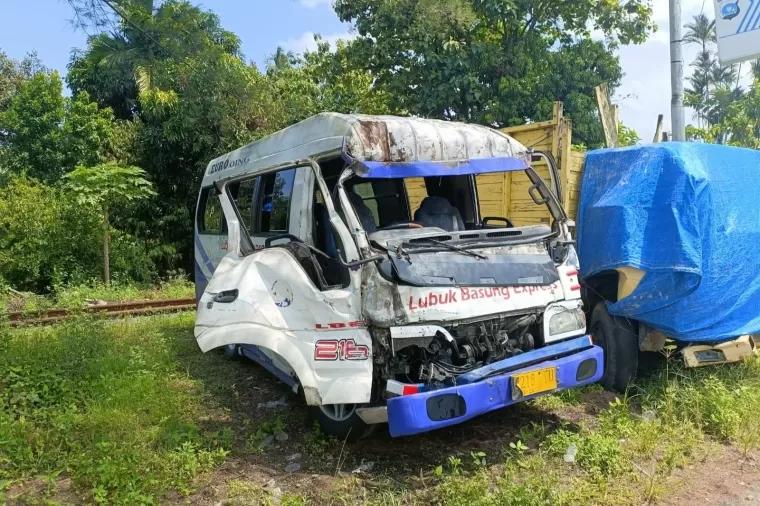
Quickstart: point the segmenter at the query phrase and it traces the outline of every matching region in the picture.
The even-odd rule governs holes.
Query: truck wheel
[[[626,319],[610,315],[604,302],[600,302],[594,307],[591,318],[591,332],[594,342],[604,350],[604,373],[600,381],[605,389],[622,393],[626,392],[629,382],[637,375],[639,351],[638,346],[638,336],[630,322]]]
[[[312,406],[311,410],[314,417],[318,422],[323,431],[341,440],[346,439],[354,441],[367,436],[372,432],[375,426],[364,423],[356,412],[356,408],[362,406],[353,404],[333,404],[331,405]]]

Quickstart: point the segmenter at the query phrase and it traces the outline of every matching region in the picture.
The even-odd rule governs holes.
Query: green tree
[[[62,82],[56,71],[51,73],[39,72],[19,85],[17,91],[9,103],[7,110],[0,112],[0,143],[3,147],[2,154],[2,164],[11,172],[18,174],[24,172],[31,177],[50,183],[57,181],[63,174],[71,170],[78,164],[94,164],[103,161],[111,156],[115,124],[110,109],[99,109],[96,103],[90,101],[86,92],[74,98],[64,98],[62,94]]]
[[[388,92],[391,97],[391,109],[423,116],[482,123],[498,127],[550,118],[554,100],[564,100],[566,113],[572,118],[580,141],[592,147],[604,142],[592,98],[594,87],[606,81],[613,89],[619,84],[622,73],[613,51],[617,44],[642,43],[653,28],[651,8],[646,0],[582,0],[571,2],[520,0],[336,0],[335,9],[342,21],[354,23],[359,35],[348,47],[353,68],[369,70],[377,87]],[[605,41],[590,39],[591,29],[602,31]]]
[[[189,268],[192,257],[192,220],[199,184],[208,161],[247,142],[284,127],[282,101],[276,96],[266,76],[244,61],[237,36],[221,27],[218,16],[181,1],[169,0],[156,7],[150,1],[124,0],[115,4],[128,20],[97,20],[101,12],[97,0],[74,1],[82,8],[79,16],[111,31],[90,39],[86,50],[74,53],[70,64],[69,83],[76,96],[87,90],[102,106],[114,106],[118,116],[132,123],[125,128],[129,134],[116,150],[128,156],[128,162],[141,167],[148,173],[160,197],[152,207],[138,204],[131,208],[132,214],[119,222],[127,224],[130,233],[144,237],[153,246],[162,269],[177,269],[176,261]]]
[[[728,104],[742,95],[743,91],[738,84],[738,70],[736,66],[721,67],[715,54],[714,47],[716,40],[715,21],[710,19],[703,13],[694,16],[692,21],[685,25],[686,31],[683,40],[688,44],[698,45],[699,49],[696,59],[689,65],[694,69],[689,79],[690,87],[685,90],[685,104],[695,110],[698,126],[691,129],[694,139],[706,137],[698,132],[702,130],[708,131],[715,125],[721,122]],[[717,133],[716,142],[722,142],[723,135],[718,132],[713,132]]]
[[[48,291],[57,283],[79,283],[87,281],[97,274],[97,267],[100,256],[99,248],[98,217],[91,209],[79,205],[71,195],[61,190],[21,176],[12,177],[3,188],[4,197],[0,200],[0,277],[19,290]]]
[[[21,85],[38,73],[48,73],[50,72],[42,63],[35,52],[29,53],[20,61],[9,58],[4,52],[0,51],[0,111],[6,110],[12,99],[18,92]]]
[[[69,65],[68,82],[74,93],[87,90],[102,106],[111,107],[119,119],[130,119],[139,112],[139,93],[153,87],[162,62],[169,60],[178,61],[199,56],[213,50],[240,57],[240,40],[235,34],[221,28],[218,17],[211,12],[202,10],[185,1],[167,1],[156,7],[152,0],[125,0],[117,3],[119,11],[125,18],[119,17],[116,23],[109,19],[103,19],[104,9],[111,9],[95,0],[69,0],[78,16],[102,27],[109,23],[112,30],[90,37],[86,51],[74,51]],[[188,60],[187,66],[192,69],[192,65]]]
[[[0,113],[0,129],[4,151],[5,164],[11,172],[20,173],[25,170],[29,176],[45,181],[55,181],[63,172],[63,154],[61,148],[61,129],[66,111],[64,98],[62,94],[62,83],[57,72],[49,74],[39,72],[27,81],[20,84],[15,95],[10,101],[8,109]]]
[[[270,60],[266,75],[273,94],[277,97],[279,118],[283,125],[289,125],[321,112],[357,113],[370,114],[388,114],[391,97],[386,91],[376,86],[372,76],[367,70],[353,68],[349,62],[348,45],[345,41],[337,41],[335,50],[320,36],[315,34],[316,50],[299,55],[278,48]]]
[[[632,146],[638,144],[641,140],[637,132],[633,129],[628,127],[621,123],[618,126],[618,138],[621,146]]]
[[[716,42],[717,38],[716,34],[715,21],[708,18],[703,12],[694,16],[692,22],[685,24],[686,31],[682,40],[688,44],[697,44],[701,46],[702,53],[707,53],[709,44]]]
[[[110,284],[110,262],[109,247],[111,231],[109,216],[109,211],[113,206],[147,198],[155,195],[150,182],[144,177],[145,173],[142,169],[135,167],[123,167],[113,163],[106,163],[91,167],[80,166],[66,176],[68,188],[74,192],[79,203],[97,209],[102,218],[103,232],[103,278],[106,285]]]

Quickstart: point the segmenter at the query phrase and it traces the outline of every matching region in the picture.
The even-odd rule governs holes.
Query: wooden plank
[[[478,197],[478,201],[481,218],[489,216],[501,216],[505,192],[504,179],[502,173],[494,173],[490,174],[482,174],[476,176],[476,182]]]
[[[607,84],[603,84],[596,87],[595,89],[598,108],[607,146],[610,147],[619,147],[619,142],[613,107],[610,100]]]
[[[571,157],[570,170],[574,172],[582,172],[583,165],[585,162],[585,153],[581,152],[572,152]]]
[[[523,172],[514,172],[512,175],[512,180],[513,184],[516,182],[531,182],[527,175]],[[547,184],[550,184],[550,176],[549,172],[547,168],[540,168],[536,172],[545,180]]]
[[[410,178],[405,180],[405,184],[408,197],[411,216],[414,216],[414,214],[420,206],[422,202],[427,196],[427,191],[423,178]]]
[[[532,130],[517,134],[511,136],[525,146],[534,148],[536,150],[545,150],[550,149],[552,141],[553,128],[549,129]]]
[[[560,157],[559,148],[560,150],[560,139],[561,135],[560,130],[562,111],[562,102],[554,102],[553,117],[556,121],[556,125],[552,132],[551,149],[551,153],[557,161]]]
[[[662,137],[663,123],[664,115],[659,113],[656,125],[656,129],[653,141],[653,143],[657,143],[662,141]]]
[[[568,190],[570,182],[573,181],[574,176],[570,170],[571,158],[572,126],[571,122],[563,118],[558,127],[558,131],[560,137],[558,163],[560,178],[563,193],[560,204],[565,205],[568,201],[569,195]]]
[[[511,204],[509,216],[528,213],[526,214],[533,216],[551,216],[551,214],[546,206],[539,206],[532,202],[514,202],[514,200]]]
[[[521,132],[554,126],[556,123],[556,117],[551,120],[526,124],[503,128],[501,131],[510,135]]]
[[[503,175],[503,184],[505,189],[502,204],[500,217],[508,217],[512,196],[511,184],[512,180],[512,172],[505,172]]]

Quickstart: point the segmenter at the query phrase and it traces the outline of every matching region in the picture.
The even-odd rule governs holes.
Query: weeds
[[[311,429],[306,435],[302,444],[303,451],[316,456],[321,456],[327,453],[332,445],[336,442],[335,438],[327,435],[321,429],[317,421],[315,420],[312,425]]]
[[[230,373],[232,365],[196,353],[191,342],[192,314],[119,321],[78,318],[50,327],[11,329],[0,325],[0,502],[15,502],[18,484],[32,480],[37,488],[23,492],[23,501],[40,505],[53,496],[62,473],[68,476],[78,497],[89,503],[114,504],[162,503],[169,492],[183,496],[194,494],[199,478],[225,461],[235,442],[240,453],[261,453],[266,440],[292,427],[287,411],[270,412],[265,421],[242,422],[240,427],[227,427],[230,410],[238,401],[234,384],[242,379]],[[544,412],[545,419],[522,423],[503,446],[481,451],[466,450],[423,472],[431,476],[423,488],[408,488],[401,482],[376,490],[364,488],[359,477],[340,475],[330,479],[345,486],[338,492],[347,502],[386,505],[444,504],[451,505],[640,504],[655,501],[670,493],[668,477],[677,469],[700,460],[719,444],[731,444],[747,457],[760,448],[760,359],[733,366],[686,370],[673,361],[664,370],[631,388],[632,395],[616,398],[595,417],[587,413],[580,420],[562,421],[562,407],[577,415],[597,386],[561,393],[531,402],[533,411]],[[228,484],[228,504],[304,504],[304,499],[246,481],[231,480]],[[307,458],[319,458],[340,447],[337,465],[341,467],[346,444],[326,436],[315,426],[297,443]],[[185,367],[203,370],[203,383],[190,376]],[[224,408],[209,400],[212,395],[229,404]]]
[[[434,474],[440,481],[438,486],[414,497],[410,503],[470,504],[487,506],[499,504],[531,505],[536,504],[642,504],[659,500],[671,490],[667,479],[676,469],[698,461],[720,442],[732,442],[746,455],[760,448],[760,360],[753,359],[743,364],[699,370],[687,370],[673,362],[663,371],[632,389],[637,395],[617,398],[590,424],[564,425],[551,429],[542,423],[534,423],[518,430],[519,439],[508,444],[502,466],[503,472],[495,477],[485,465],[474,465],[471,472],[465,471],[458,460],[436,468]],[[548,403],[533,402],[545,409],[555,409],[582,401],[574,395],[559,396],[555,394]]]
[[[245,449],[246,453],[255,453],[262,452],[264,443],[267,438],[272,439],[279,434],[284,432],[285,426],[283,420],[279,417],[272,418],[274,419],[264,421],[257,427],[255,431],[249,434],[246,440]]]
[[[210,437],[202,432],[194,421],[210,415],[193,392],[202,391],[203,386],[179,373],[170,343],[175,338],[173,326],[161,323],[181,322],[186,327],[192,323],[192,315],[174,315],[135,322],[107,324],[95,320],[77,319],[55,326],[16,330],[0,329],[0,439],[3,443],[0,453],[0,480],[24,478],[67,471],[80,489],[88,492],[89,501],[97,503],[130,504],[157,502],[164,490],[175,489],[186,494],[192,492],[195,478],[219,464],[227,455],[230,436],[219,432]]]

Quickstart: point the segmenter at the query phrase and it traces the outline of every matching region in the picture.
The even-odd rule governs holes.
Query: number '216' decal
[[[357,345],[354,339],[344,339],[340,340],[321,340],[316,342],[315,353],[315,361],[360,360],[367,360],[370,355],[370,351],[367,345]]]

